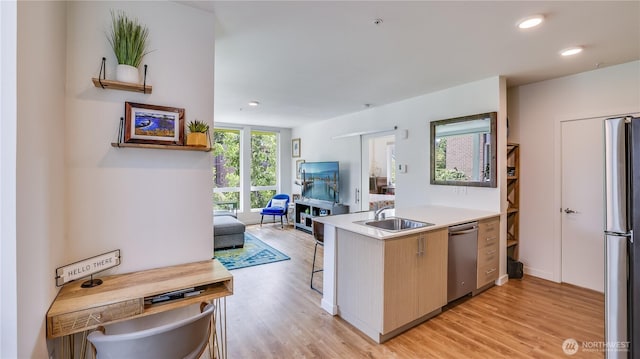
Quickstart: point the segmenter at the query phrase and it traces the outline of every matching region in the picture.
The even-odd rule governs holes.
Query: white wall
[[[511,141],[520,143],[520,162],[521,166],[520,193],[520,260],[524,263],[527,273],[547,279],[557,281],[561,280],[560,265],[560,171],[559,130],[561,121],[629,113],[640,111],[640,62],[636,61],[570,76],[510,89],[508,95],[509,136]]]
[[[2,159],[2,213],[2,293],[0,305],[2,312],[2,357],[45,358],[49,355],[45,339],[45,315],[57,291],[53,278],[56,267],[115,248],[122,249],[122,264],[111,272],[125,272],[211,258],[213,250],[211,204],[211,157],[209,153],[112,148],[109,143],[115,141],[119,119],[123,115],[125,101],[186,108],[186,120],[198,119],[213,124],[214,22],[212,14],[171,2],[45,2],[18,2],[17,27],[17,87],[7,75],[12,50],[5,41],[5,24],[12,25],[10,6],[2,1],[2,134],[0,146]],[[102,56],[108,57],[107,77],[113,78],[115,59],[105,37],[112,8],[124,10],[149,26],[152,52],[144,62],[149,64],[149,83],[155,87],[152,95],[94,88],[90,77],[97,77]],[[10,97],[6,94],[16,88],[17,92],[17,133],[12,139]],[[16,206],[16,240],[11,241],[11,202]],[[17,140],[17,169],[12,177],[11,146]],[[12,292],[12,276],[7,269],[18,275],[17,290]],[[16,201],[9,197],[12,184],[16,186]],[[15,296],[18,302],[14,317],[8,311],[15,303]],[[9,250],[17,242],[15,257]]]
[[[500,188],[459,187],[455,186],[437,186],[429,184],[429,122],[431,121],[500,110],[500,91],[503,82],[498,76],[487,79],[424,95],[356,113],[293,129],[292,138],[301,137],[301,159],[308,161],[340,161],[340,177],[341,201],[351,206],[351,212],[355,207],[355,188],[360,186],[360,136],[353,136],[333,139],[331,137],[366,131],[390,130],[397,126],[399,130],[408,130],[408,139],[396,138],[396,163],[407,165],[407,173],[397,173],[396,207],[407,207],[429,204],[444,205],[456,205],[462,207],[501,211]],[[498,134],[505,132],[504,121],[505,115],[503,111],[499,115]],[[504,154],[498,151],[499,163]],[[294,185],[294,191],[299,193],[299,187]]]
[[[211,153],[138,149],[117,149],[109,145],[116,140],[120,116],[124,116],[125,101],[185,108],[185,121],[200,120],[213,124],[214,52],[214,21],[213,14],[172,2],[157,1],[153,2],[70,2],[68,18],[66,155],[67,169],[67,226],[68,242],[67,261],[73,261],[121,248],[122,264],[110,273],[121,273],[211,258],[213,251]],[[151,52],[142,61],[149,65],[147,82],[154,87],[151,95],[97,88],[91,82],[91,77],[97,77],[102,56],[107,56],[107,78],[113,78],[116,61],[105,35],[110,27],[110,9],[123,9],[129,16],[136,17],[149,28]]]
[[[17,6],[15,2],[1,1],[0,6],[0,289],[0,358],[16,358],[18,351],[17,324],[17,298],[16,223],[16,134],[17,111],[16,76],[17,69],[16,56],[17,28]]]
[[[18,2],[17,91],[17,184],[16,189],[17,249],[18,343],[18,358],[42,358],[48,356],[45,341],[45,314],[57,292],[53,278],[56,268],[65,258],[66,243],[64,226],[65,220],[65,169],[64,146],[66,137],[65,126],[65,90],[66,6],[65,2]]]

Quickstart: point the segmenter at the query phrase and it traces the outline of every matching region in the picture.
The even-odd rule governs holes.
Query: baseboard
[[[335,316],[338,313],[337,306],[333,305],[333,303],[329,301],[325,301],[324,298],[321,301],[321,308],[323,309],[330,314]]]
[[[504,274],[500,276],[495,282],[496,285],[501,286],[507,283],[509,280],[508,274]]]
[[[442,308],[437,308],[437,309],[415,320],[400,327],[385,334],[379,334],[378,343],[383,343],[388,340],[416,326],[442,313]]]
[[[533,268],[526,266],[524,266],[524,272],[525,274],[544,279],[555,282],[557,282],[553,277],[553,273],[547,272],[549,271],[544,271]]]

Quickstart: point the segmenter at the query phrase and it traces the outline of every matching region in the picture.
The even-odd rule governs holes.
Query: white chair
[[[172,359],[183,358],[196,359],[200,357],[209,343],[211,322],[215,308],[213,304],[201,303],[201,312],[189,317],[156,327],[138,331],[120,334],[105,334],[103,326],[86,336],[96,349],[97,359],[120,359],[135,358]]]

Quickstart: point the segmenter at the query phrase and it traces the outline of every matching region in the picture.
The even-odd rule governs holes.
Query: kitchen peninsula
[[[377,342],[381,343],[440,313],[447,302],[448,227],[477,220],[478,224],[477,288],[472,292],[477,293],[491,286],[499,276],[499,259],[504,253],[504,242],[500,233],[500,212],[437,206],[418,207],[386,210],[387,218],[394,217],[429,223],[426,227],[390,231],[363,224],[363,221],[374,220],[374,212],[363,212],[317,218],[313,220],[324,224],[324,266],[322,307],[331,314],[340,316]]]

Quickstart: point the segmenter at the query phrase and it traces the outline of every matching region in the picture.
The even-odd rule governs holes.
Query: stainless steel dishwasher
[[[477,277],[477,244],[478,226],[477,221],[449,227],[448,248],[448,262],[447,301],[451,302],[472,292],[476,289]]]

